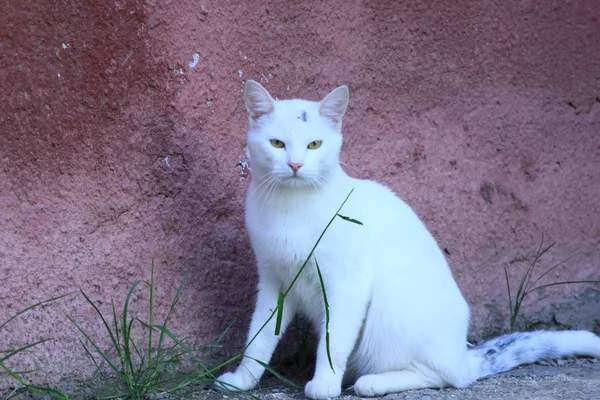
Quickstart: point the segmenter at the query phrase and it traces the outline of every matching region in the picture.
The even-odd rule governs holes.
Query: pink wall
[[[169,303],[186,268],[191,265],[191,281],[174,318],[174,331],[211,343],[238,311],[251,305],[255,282],[254,262],[243,226],[243,203],[248,181],[243,180],[238,162],[244,159],[246,117],[240,94],[246,78],[258,80],[278,98],[301,97],[317,100],[341,83],[351,85],[351,103],[345,122],[344,167],[351,175],[385,182],[416,209],[448,254],[456,279],[473,309],[473,339],[496,334],[509,326],[504,266],[515,285],[543,236],[556,245],[539,266],[542,270],[567,257],[575,257],[549,275],[547,281],[600,278],[600,8],[585,0],[568,3],[465,1],[459,6],[442,1],[424,2],[298,2],[178,1],[163,6],[153,1],[131,0],[102,5],[55,2],[9,1],[0,6],[0,322],[31,303],[82,288],[108,312],[111,296],[120,302],[134,281],[148,277],[152,257],[156,258],[161,305]],[[55,338],[22,360],[22,367],[43,367],[37,379],[49,379],[92,369],[65,314],[72,315],[94,331],[101,329],[82,297],[74,295],[14,322],[0,334],[0,348],[31,342],[40,337]],[[523,311],[528,326],[598,328],[600,297],[598,286],[559,286],[531,295]],[[244,325],[226,338],[227,351],[237,351],[245,335]],[[192,69],[193,54],[201,58]]]

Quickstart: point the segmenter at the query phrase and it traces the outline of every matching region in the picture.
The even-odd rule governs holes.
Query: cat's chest
[[[316,256],[320,265],[326,259],[328,254],[335,251],[324,237],[318,245],[312,257],[308,260],[310,254],[326,225],[328,221],[323,222],[314,219],[314,215],[310,218],[299,219],[287,216],[280,216],[276,221],[264,219],[258,223],[248,227],[259,270],[277,279],[282,285],[281,290],[286,291],[294,281],[294,287],[290,294],[305,313],[315,308],[321,310],[322,306],[320,282],[314,260]],[[305,269],[300,270],[306,262]],[[317,299],[321,301],[313,304]]]
[[[337,190],[324,190],[319,193],[310,195],[299,193],[280,194],[272,197],[271,203],[256,201],[250,196],[246,205],[246,224],[257,261],[259,270],[268,270],[285,282],[291,281],[316,246],[314,255],[320,264],[325,275],[334,274],[338,271],[344,271],[340,267],[347,263],[347,259],[354,256],[358,247],[354,244],[358,232],[352,224],[335,217],[344,199],[345,187]],[[314,262],[311,258],[303,274],[304,279],[308,285],[318,278]]]
[[[319,237],[320,233],[324,230],[327,221],[314,215],[307,215],[303,213],[277,213],[273,212],[267,216],[263,215],[262,218],[248,218],[247,225],[253,248],[259,262],[271,266],[281,268],[290,268],[302,263],[307,258]]]

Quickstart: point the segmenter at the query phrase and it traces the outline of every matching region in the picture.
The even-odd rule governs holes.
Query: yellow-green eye
[[[308,149],[317,149],[322,145],[322,141],[320,140],[315,140],[317,141],[313,141],[308,144]]]
[[[284,142],[277,139],[271,139],[270,142],[275,148],[284,148],[285,146]]]

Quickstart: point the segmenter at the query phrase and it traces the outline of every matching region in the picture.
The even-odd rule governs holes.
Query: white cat
[[[257,302],[249,332],[249,340],[258,332],[277,305],[279,294],[287,289],[330,219],[350,192],[354,190],[339,213],[363,222],[359,225],[336,218],[324,235],[311,260],[285,300],[282,324],[284,330],[296,312],[305,315],[319,334],[315,375],[305,388],[306,397],[325,400],[340,395],[342,383],[354,383],[354,391],[361,396],[377,396],[411,389],[467,386],[479,378],[542,359],[576,355],[600,357],[600,338],[588,331],[515,333],[497,338],[469,350],[466,341],[469,318],[469,309],[436,242],[412,209],[385,187],[375,182],[350,178],[340,167],[339,156],[342,144],[341,128],[349,97],[348,88],[342,85],[320,102],[301,100],[275,101],[259,83],[247,81],[243,97],[249,116],[248,146],[251,158],[252,179],[246,205],[246,223],[256,257],[259,275]],[[266,369],[254,360],[268,363],[280,338],[275,332],[274,317],[247,348],[238,370],[219,376],[217,387],[246,390],[254,388]],[[326,349],[326,316],[321,286],[314,259],[319,263],[330,307],[329,323],[331,368]]]

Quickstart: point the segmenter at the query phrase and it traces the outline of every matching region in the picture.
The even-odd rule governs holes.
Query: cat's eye
[[[280,140],[276,139],[270,139],[270,143],[271,143],[273,147],[278,148],[284,148],[285,146],[284,142]]]
[[[322,146],[322,141],[320,140],[315,140],[317,141],[313,141],[308,144],[308,149],[317,149]]]

